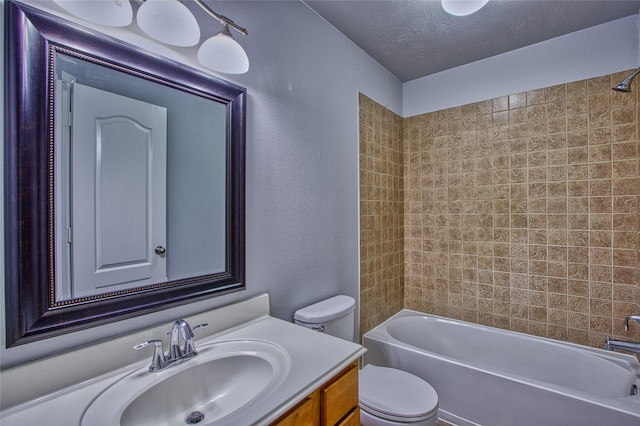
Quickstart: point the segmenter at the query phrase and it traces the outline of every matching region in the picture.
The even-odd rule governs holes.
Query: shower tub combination
[[[422,378],[434,386],[439,398],[439,419],[458,425],[509,426],[581,425],[608,426],[640,425],[640,364],[634,356],[581,346],[407,310],[403,310],[363,336],[363,344],[369,350],[365,355],[365,363],[402,369]]]

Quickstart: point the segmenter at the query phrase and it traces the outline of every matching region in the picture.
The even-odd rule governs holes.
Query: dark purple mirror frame
[[[5,1],[5,83],[4,206],[6,347],[10,347],[147,313],[157,310],[245,289],[245,136],[246,89],[178,63],[168,60],[22,4]],[[227,110],[226,235],[225,249],[226,265],[225,271],[213,275],[197,276],[141,288],[122,294],[112,293],[97,297],[56,302],[54,293],[55,261],[53,151],[53,83],[54,61],[56,52],[62,52],[148,80],[225,104]]]

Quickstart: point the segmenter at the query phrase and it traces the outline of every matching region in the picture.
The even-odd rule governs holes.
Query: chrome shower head
[[[612,90],[620,92],[631,92],[631,88],[630,86],[632,79],[628,78],[623,79],[619,84],[612,88]]]
[[[640,73],[640,68],[638,68],[630,75],[622,80],[619,84],[612,88],[612,90],[622,92],[631,92],[631,84],[635,76],[639,73]]]

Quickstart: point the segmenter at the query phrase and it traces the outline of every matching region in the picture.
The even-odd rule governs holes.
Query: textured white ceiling
[[[640,0],[490,0],[486,6],[475,14],[464,17],[451,16],[442,10],[439,0],[303,0],[307,5],[343,33],[378,62],[404,82],[516,49],[596,25],[639,13]]]

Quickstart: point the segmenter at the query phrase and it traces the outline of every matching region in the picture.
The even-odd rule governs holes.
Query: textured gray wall
[[[239,76],[219,76],[248,88],[247,120],[246,242],[246,290],[196,303],[9,349],[0,349],[0,361],[3,368],[94,341],[108,338],[243,299],[265,292],[271,293],[272,315],[290,321],[295,310],[305,305],[339,293],[357,297],[359,268],[358,251],[358,91],[362,92],[400,114],[402,90],[400,82],[340,33],[300,2],[287,1],[247,2],[212,2],[213,10],[230,17],[250,31],[248,36],[236,36],[250,58],[250,72]]]

